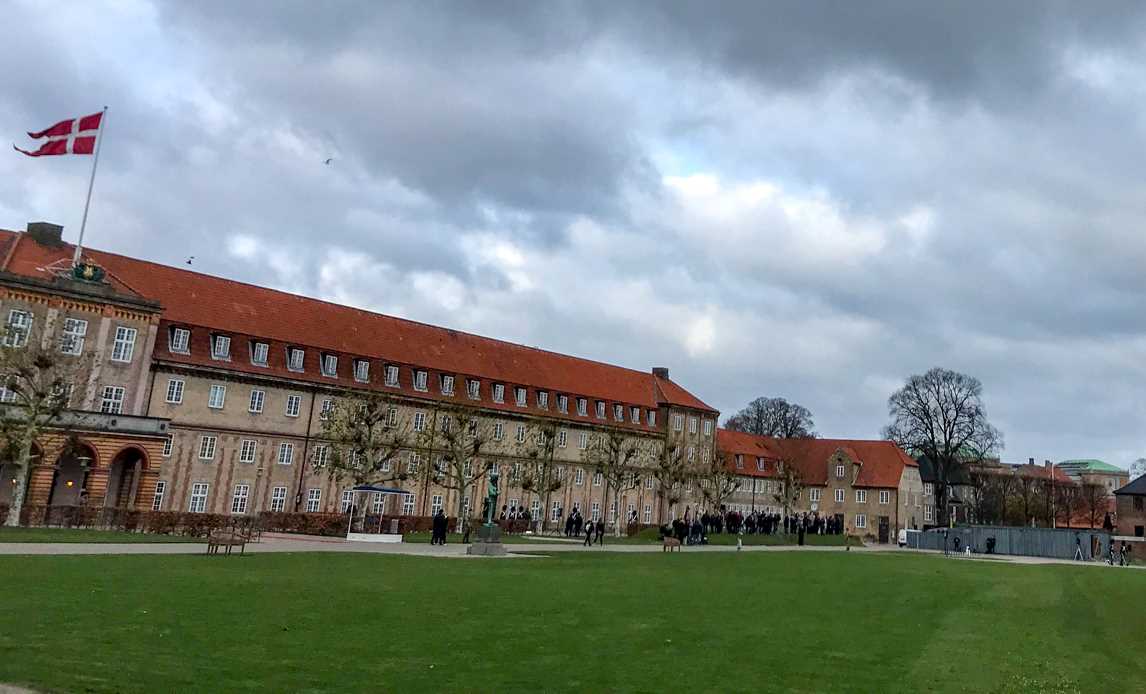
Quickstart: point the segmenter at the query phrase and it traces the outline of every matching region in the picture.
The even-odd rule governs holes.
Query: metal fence
[[[987,553],[989,544],[988,539],[993,538],[993,554],[1018,555],[1071,559],[1075,558],[1076,548],[1081,547],[1084,561],[1105,557],[1111,541],[1111,535],[1103,531],[1041,528],[986,526],[958,526],[949,530],[941,528],[922,532],[908,532],[907,543],[908,548],[936,550],[962,551],[969,545],[975,553]]]

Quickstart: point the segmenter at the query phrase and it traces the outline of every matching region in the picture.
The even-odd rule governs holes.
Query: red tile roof
[[[725,453],[767,457],[773,461],[787,460],[800,470],[804,485],[825,486],[828,481],[828,461],[840,449],[851,459],[860,464],[860,471],[853,486],[890,488],[898,487],[905,467],[917,468],[917,463],[891,441],[875,440],[818,439],[780,439],[736,432],[721,428],[718,432],[717,445]],[[749,466],[746,461],[745,470],[756,465]],[[775,476],[774,472],[763,476]]]
[[[319,382],[337,382],[318,376],[317,353],[326,350],[340,355],[340,377],[350,383],[351,358],[357,357],[404,365],[416,365],[435,372],[483,378],[483,405],[488,405],[489,380],[506,383],[506,400],[511,402],[514,384],[568,394],[573,412],[577,395],[609,402],[608,421],[613,422],[612,404],[627,406],[636,405],[647,410],[669,405],[693,408],[717,414],[715,410],[672,381],[653,374],[362,310],[107,252],[85,248],[85,259],[106,269],[111,284],[120,291],[159,301],[163,307],[163,323],[224,332],[235,336],[256,336],[279,344],[309,348],[307,373]],[[74,245],[45,246],[20,233],[0,230],[3,271],[43,279],[52,277],[46,266],[70,259]],[[232,350],[241,354],[230,364],[210,360],[203,330],[193,330],[192,359],[168,353],[165,338],[156,343],[156,359],[209,364],[231,370],[267,372],[249,364],[244,345],[234,338]],[[272,366],[285,350],[272,345]],[[372,364],[372,381],[381,376],[379,364]],[[582,420],[595,420],[593,401],[589,403],[590,415]],[[464,381],[460,380],[455,389],[464,397]],[[535,406],[536,396],[531,389],[529,403]],[[556,411],[556,402],[550,402],[550,412]]]

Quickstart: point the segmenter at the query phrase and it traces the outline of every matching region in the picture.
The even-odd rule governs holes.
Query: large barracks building
[[[85,383],[74,386],[70,429],[79,433],[78,451],[49,434],[37,445],[28,503],[53,505],[82,504],[154,510],[247,514],[265,511],[337,512],[351,504],[347,489],[312,463],[328,454],[323,422],[337,399],[373,391],[390,400],[395,421],[416,431],[433,426],[443,407],[469,407],[490,420],[495,436],[488,453],[505,473],[502,502],[554,520],[578,507],[587,518],[657,523],[699,501],[699,489],[686,489],[679,509],[663,509],[651,474],[605,509],[605,484],[582,460],[593,436],[604,431],[620,432],[652,451],[657,443],[675,445],[690,461],[706,462],[720,450],[742,481],[728,503],[742,510],[776,510],[777,460],[790,459],[803,473],[800,510],[842,515],[861,534],[879,535],[916,524],[922,489],[915,463],[889,442],[825,440],[785,442],[717,429],[719,412],[672,380],[667,369],[634,370],[383,315],[96,250],[83,249],[83,264],[98,271],[77,279],[72,266],[74,247],[62,241],[61,226],[32,222],[25,232],[0,231],[0,314],[10,340],[30,336],[92,362]],[[525,445],[542,425],[557,425],[555,451],[566,481],[542,509],[543,498],[524,491],[513,472],[528,462]],[[454,492],[436,487],[423,476],[412,475],[402,484],[410,495],[374,498],[371,511],[390,515],[426,515],[458,508]],[[411,451],[394,465],[425,465],[427,453]],[[12,491],[0,484],[0,505]],[[480,499],[468,499],[468,508],[480,508]]]

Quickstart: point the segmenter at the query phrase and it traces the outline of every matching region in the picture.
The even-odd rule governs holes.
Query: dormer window
[[[299,372],[304,371],[304,361],[305,353],[303,349],[299,348],[288,348],[288,370]]]
[[[189,350],[190,330],[185,328],[177,328],[171,329],[169,348],[172,353],[189,354]]]
[[[360,359],[355,361],[354,366],[354,376],[355,380],[364,383],[369,381],[369,371],[370,363],[368,360]]]
[[[743,460],[741,454],[737,454],[735,457],[735,464],[737,469],[743,469]]]
[[[568,396],[561,394],[557,395],[557,408],[560,413],[568,413]]]
[[[606,406],[605,402],[601,401],[596,401],[596,417],[599,419],[605,419],[606,415]]]
[[[655,410],[648,410],[646,418],[647,422],[647,426],[652,427],[656,427],[656,414]]]
[[[526,402],[527,394],[526,389],[518,386],[515,390],[515,402],[518,407],[525,407],[527,403]]]
[[[577,398],[577,414],[580,416],[587,416],[587,399],[583,398]]]
[[[640,424],[640,408],[633,405],[630,409],[630,417],[631,423],[636,424]]]
[[[614,417],[616,421],[620,422],[624,422],[624,409],[623,405],[615,404],[613,410],[614,408]]]
[[[442,375],[440,385],[442,394],[452,396],[454,393],[454,376],[450,375]]]
[[[387,365],[385,368],[385,386],[398,387],[399,385],[399,367],[394,365]]]
[[[493,402],[498,403],[504,402],[504,393],[505,385],[496,383],[492,387],[492,396]]]
[[[329,377],[337,377],[337,372],[338,356],[331,354],[324,354],[322,360],[322,375]]]
[[[762,472],[765,471],[765,467],[766,467],[764,459],[758,456],[757,461],[757,469]]]
[[[428,382],[428,373],[424,370],[413,370],[413,379],[414,389],[423,392],[428,390],[427,384]]]
[[[845,474],[845,465],[836,465],[836,478],[840,479],[844,478]]]
[[[537,406],[542,409],[548,409],[548,397],[549,393],[546,391],[537,391]]]
[[[467,382],[467,393],[469,398],[475,400],[480,399],[480,381],[477,379],[469,379]]]
[[[269,351],[269,347],[268,343],[262,342],[251,342],[251,364],[258,366],[267,366],[267,362]]]
[[[216,360],[230,360],[230,351],[231,337],[224,335],[214,335],[212,338],[212,358]]]

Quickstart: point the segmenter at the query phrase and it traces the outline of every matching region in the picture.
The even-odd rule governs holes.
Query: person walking
[[[584,530],[585,538],[583,542],[583,546],[592,546],[594,534],[594,522],[591,520],[584,524]]]
[[[605,527],[605,523],[603,519],[596,522],[595,531],[596,540],[598,545],[603,545],[603,540]]]

